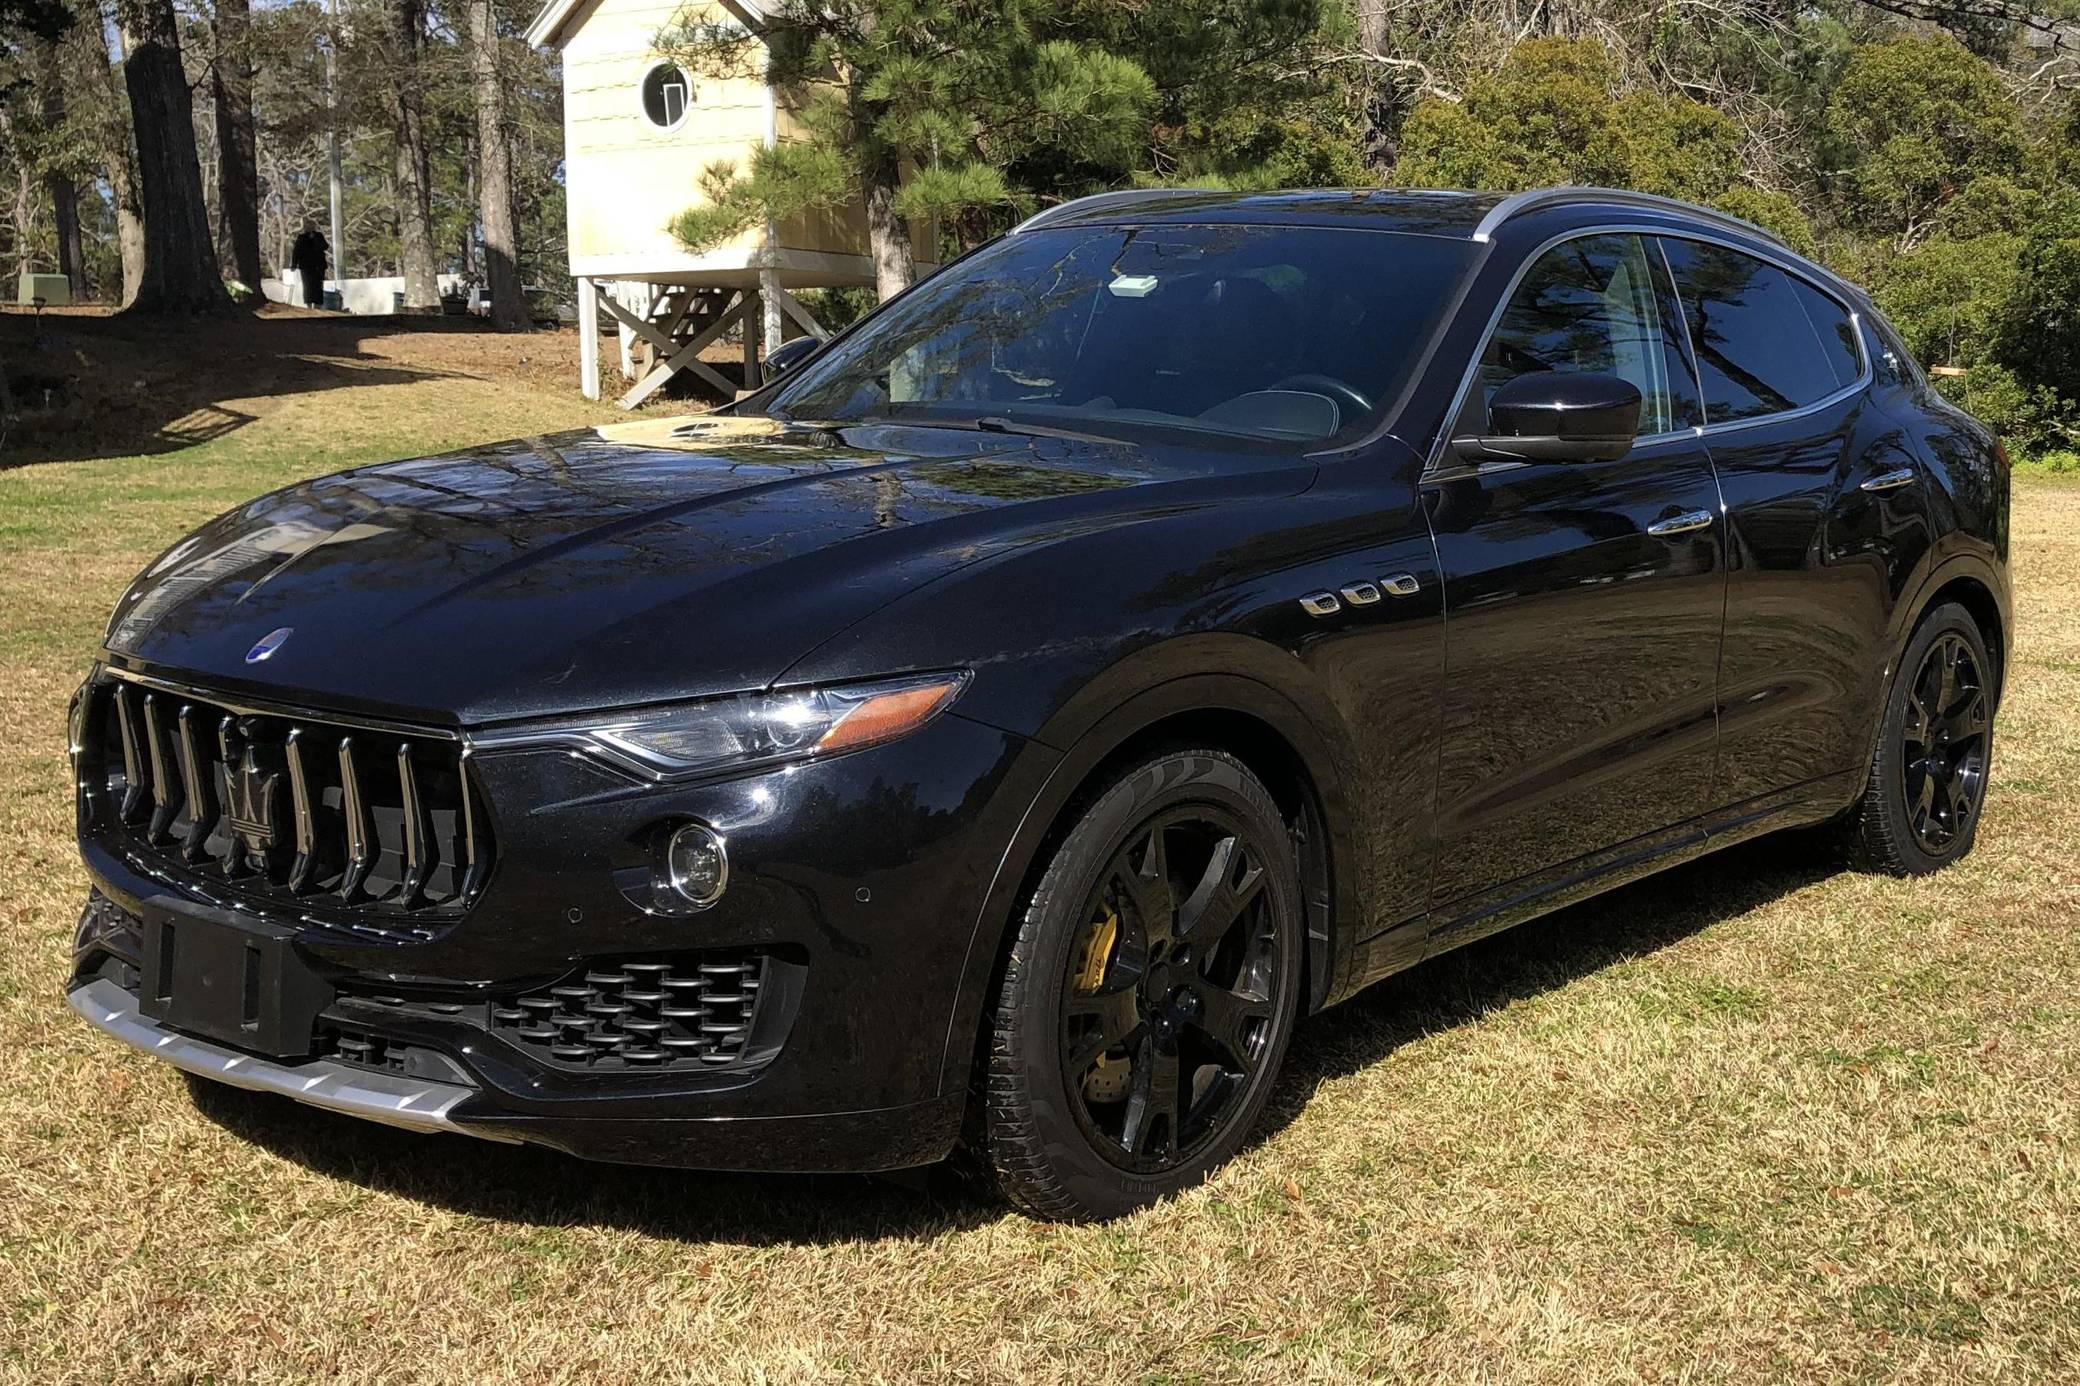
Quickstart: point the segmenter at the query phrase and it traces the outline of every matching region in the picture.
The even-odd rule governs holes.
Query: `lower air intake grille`
[[[100,792],[101,813],[140,862],[200,885],[328,916],[349,930],[405,939],[430,938],[463,904],[488,867],[488,843],[467,782],[460,741],[439,731],[383,728],[327,720],[323,714],[261,708],[110,674],[93,689],[82,732],[87,782]]]
[[[688,962],[634,961],[601,965],[564,984],[494,1003],[490,1010],[491,1028],[539,1049],[555,1064],[578,1067],[637,1068],[724,1066],[743,1059],[768,969],[763,955],[732,957],[705,956]]]
[[[431,1048],[321,1019],[314,1036],[313,1052],[317,1055],[360,1068],[401,1074],[443,1082],[470,1084],[469,1075],[453,1060]]]
[[[143,951],[142,921],[110,900],[97,889],[92,889],[75,930],[73,949],[74,979],[85,980],[97,976],[114,980],[126,990],[136,993],[140,988]]]

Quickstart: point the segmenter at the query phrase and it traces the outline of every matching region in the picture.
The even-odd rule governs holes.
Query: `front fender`
[[[1115,752],[1161,722],[1183,714],[1231,713],[1260,722],[1293,747],[1312,782],[1317,820],[1325,834],[1333,894],[1329,918],[1357,919],[1352,871],[1335,869],[1352,858],[1347,800],[1354,770],[1350,748],[1335,731],[1334,712],[1302,676],[1297,660],[1273,646],[1238,636],[1185,637],[1143,651],[1105,670],[1069,699],[1036,739],[1035,757],[1060,750],[999,857],[970,934],[944,1050],[941,1094],[968,1082],[982,1013],[994,986],[998,957],[1022,895],[1060,818],[1095,771]],[[1350,938],[1331,929],[1318,987],[1332,997],[1342,991],[1350,966]],[[1023,792],[1030,778],[1016,772],[1007,779],[1006,792]],[[1224,672],[1180,672],[1212,667]]]

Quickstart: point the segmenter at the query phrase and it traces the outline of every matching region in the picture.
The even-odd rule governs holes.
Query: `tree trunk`
[[[192,100],[183,68],[172,0],[119,0],[118,15],[128,53],[124,74],[136,140],[138,180],[144,214],[144,265],[132,312],[226,315],[236,312],[219,277],[202,191],[200,169],[194,137]]]
[[[136,302],[142,288],[146,258],[146,235],[144,218],[132,161],[127,148],[119,156],[111,156],[108,168],[116,226],[116,238],[122,273],[121,306],[127,308]]]
[[[391,112],[396,132],[396,181],[401,271],[404,282],[404,311],[408,313],[439,313],[440,303],[430,211],[430,167],[423,107],[423,78],[420,61],[425,15],[424,0],[391,0],[389,8],[395,52],[392,59]]]
[[[862,189],[869,239],[869,248],[879,300],[885,302],[910,286],[915,280],[914,254],[907,225],[895,211],[894,202],[899,182],[899,167],[893,152],[863,159]]]
[[[263,274],[260,250],[258,181],[252,96],[254,69],[250,38],[249,0],[217,0],[213,18],[216,54],[211,73],[219,160],[217,191],[228,256],[225,272],[258,295]]]
[[[9,226],[12,236],[4,248],[4,284],[11,292],[20,275],[36,272],[39,267],[35,250],[35,230],[39,201],[35,194],[36,183],[30,158],[23,157],[16,160]],[[15,130],[4,109],[0,109],[0,148],[19,147],[19,132]]]
[[[1370,81],[1364,92],[1364,155],[1366,164],[1375,170],[1392,167],[1395,156],[1392,127],[1396,114],[1397,99],[1393,84],[1383,78],[1379,71],[1373,70],[1360,84]],[[1383,56],[1388,54],[1387,23],[1388,0],[1359,0],[1355,7],[1358,46],[1363,52]]]
[[[525,330],[530,323],[519,274],[513,209],[511,148],[506,125],[504,91],[499,72],[496,18],[492,0],[469,0],[468,8],[473,40],[471,56],[477,120],[478,175],[476,182],[484,248],[491,324],[501,331]]]
[[[81,24],[73,29],[88,71],[98,72],[104,85],[104,99],[93,104],[104,169],[110,190],[122,279],[118,303],[125,308],[135,301],[142,281],[145,256],[143,215],[139,197],[132,131],[123,79],[124,48],[121,33],[111,29],[105,36],[101,26]]]
[[[53,208],[57,243],[58,270],[68,278],[71,295],[75,302],[84,300],[88,295],[84,256],[84,242],[78,214],[76,185],[69,174],[54,171],[46,180]]]
[[[472,209],[472,214],[464,220],[457,240],[458,271],[467,283],[479,282],[480,270],[475,248],[480,229],[475,211],[478,205],[479,149],[476,130],[472,127],[465,127],[465,204]]]
[[[85,299],[88,292],[85,270],[83,237],[78,215],[77,188],[69,138],[64,138],[68,120],[62,45],[56,41],[43,43],[38,77],[44,130],[60,137],[66,151],[50,163],[45,172],[45,187],[53,212],[58,272],[66,276],[74,302]]]

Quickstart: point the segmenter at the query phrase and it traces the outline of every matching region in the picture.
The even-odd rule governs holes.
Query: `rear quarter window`
[[[1849,312],[1831,297],[1806,281],[1793,278],[1793,283],[1807,317],[1834,372],[1838,389],[1853,384],[1862,375],[1862,359],[1858,350],[1855,323]]]

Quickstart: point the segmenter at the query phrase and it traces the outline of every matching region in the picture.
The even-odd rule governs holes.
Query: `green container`
[[[71,303],[69,279],[63,275],[24,272],[20,275],[18,291],[18,304],[32,307],[40,298],[44,306],[61,306]]]

